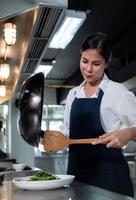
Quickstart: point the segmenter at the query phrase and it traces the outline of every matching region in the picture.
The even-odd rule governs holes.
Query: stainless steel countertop
[[[38,200],[71,200],[69,199],[76,200],[90,200],[90,193],[88,185],[77,183],[79,184],[73,183],[70,187],[57,189],[52,190],[40,191],[32,191],[22,190],[15,187],[12,182],[5,182],[0,191],[0,200]]]
[[[4,180],[5,181],[9,181],[13,179],[13,178],[20,177],[29,176],[35,174],[38,169],[39,171],[39,168],[34,168],[30,170],[15,171],[14,170],[8,171],[6,171],[0,172],[0,175],[4,174],[5,175]]]
[[[57,189],[51,190],[39,190],[37,191],[25,190],[17,188],[12,182],[12,179],[16,177],[27,176],[31,175],[35,173],[35,170],[30,171],[25,170],[27,171],[13,172],[14,173],[11,172],[7,173],[6,176],[5,180],[2,186],[0,186],[0,200],[44,200],[87,200],[91,200],[91,196],[92,190],[91,186],[87,184],[76,182],[74,181],[69,187],[65,187]],[[133,180],[135,192],[135,200],[136,198],[136,180]]]
[[[73,200],[73,196],[74,194],[72,189],[70,188],[72,187],[58,189],[54,190],[40,191],[34,191],[18,189],[19,188],[15,187],[11,181],[8,181],[4,183],[3,186],[0,187],[0,200],[38,200],[69,200],[71,198]]]
[[[90,198],[91,192],[91,186],[90,186],[86,184],[75,182],[72,183],[70,187],[62,188],[51,190],[36,191],[24,190],[18,188],[13,185],[12,181],[7,181],[1,186],[0,187],[0,200],[40,200],[85,200],[91,200],[91,196]]]

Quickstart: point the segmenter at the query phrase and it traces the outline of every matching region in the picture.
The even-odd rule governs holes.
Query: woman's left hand
[[[128,130],[130,129],[126,129],[122,130],[119,130],[107,133],[104,134],[99,137],[100,140],[96,141],[98,142],[93,142],[93,145],[100,144],[106,144],[107,148],[120,148],[124,146],[129,141],[131,137],[131,131]]]

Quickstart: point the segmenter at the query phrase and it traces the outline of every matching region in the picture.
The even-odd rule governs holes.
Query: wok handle
[[[90,143],[100,140],[97,138],[91,138],[93,139],[90,138],[88,139],[69,139],[69,144],[92,144]]]
[[[45,138],[44,137],[45,132],[41,130],[40,133],[39,133],[41,138]]]

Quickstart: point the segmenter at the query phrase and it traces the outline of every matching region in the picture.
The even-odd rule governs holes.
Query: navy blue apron
[[[118,193],[130,196],[133,196],[133,185],[129,173],[129,168],[127,162],[122,154],[121,149],[115,149],[111,148],[111,149],[106,148],[106,145],[102,144],[97,145],[85,144],[74,144],[69,146],[69,152],[68,169],[67,173],[75,175],[75,179],[92,185],[98,187],[112,191]],[[75,98],[72,104],[70,116],[70,138],[74,139],[85,138],[96,138],[104,133],[101,123],[100,118],[100,108],[101,100],[104,92],[100,89],[99,93],[98,98]]]

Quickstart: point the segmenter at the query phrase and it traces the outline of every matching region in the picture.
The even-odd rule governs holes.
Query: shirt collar
[[[101,88],[103,91],[104,92],[105,91],[108,85],[109,79],[105,73],[102,80],[100,83],[98,88],[96,92],[96,95],[97,97],[100,90]],[[78,93],[84,86],[86,82],[85,79],[79,86],[77,92]]]
[[[103,78],[99,86],[99,88],[103,90],[103,93],[105,91],[108,85],[109,79],[105,73],[103,77]]]

